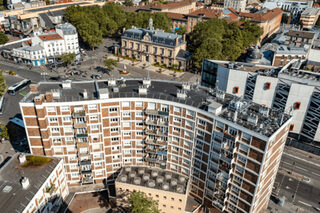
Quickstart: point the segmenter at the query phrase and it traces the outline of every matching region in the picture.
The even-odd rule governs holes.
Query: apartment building
[[[199,7],[196,0],[184,0],[182,1],[173,2],[166,4],[156,3],[150,7],[150,10],[154,12],[170,12],[183,14],[187,14],[201,7]]]
[[[215,91],[199,85],[170,81],[143,79],[110,79],[106,80],[77,82],[42,82],[30,86],[30,93],[20,102],[20,106],[31,152],[35,154],[59,157],[64,159],[68,184],[73,185],[104,182],[113,183],[122,168],[136,166],[157,168],[158,171],[171,171],[188,179],[188,189],[186,193],[206,208],[224,210],[230,212],[259,212],[267,206],[278,166],[289,129],[290,116],[219,91]]]
[[[290,124],[290,135],[303,141],[312,142],[316,145],[320,145],[319,106],[319,75],[317,72],[307,71],[300,69],[301,61],[298,59],[292,59],[288,64],[279,67],[256,64],[256,65],[238,62],[234,63],[226,61],[206,60],[204,62],[202,76],[202,85],[215,88],[215,86],[226,92],[240,97],[244,97],[256,103],[272,108],[292,114],[293,118]]]
[[[268,0],[263,3],[263,8],[268,8],[266,9],[272,10],[276,8],[282,9],[283,10],[290,11],[294,19],[295,18],[299,17],[303,11],[309,8],[312,8],[313,4],[313,1],[307,0],[297,0],[299,1],[291,0]]]
[[[43,212],[57,212],[65,199],[69,193],[65,175],[63,160],[58,158],[21,154],[17,153],[7,162],[4,165],[0,170],[0,208],[2,213],[10,213],[15,212],[20,213]]]
[[[232,8],[239,12],[241,12],[245,11],[247,1],[245,0],[225,0],[224,3],[224,9]]]
[[[156,63],[170,67],[176,64],[179,70],[188,70],[191,65],[191,55],[186,49],[186,44],[185,35],[179,35],[172,33],[167,33],[162,30],[158,30],[153,28],[153,22],[151,17],[149,21],[149,26],[147,29],[137,28],[134,27],[125,31],[121,37],[121,41],[120,52],[122,56],[127,56],[138,59],[140,61],[152,64]]]
[[[52,62],[61,55],[69,53],[76,53],[76,59],[81,58],[80,54],[77,31],[75,27],[69,23],[65,23],[56,26],[54,31],[47,32],[31,38],[31,46],[28,42],[26,46],[12,49],[11,53],[11,57],[14,61],[32,65],[33,66],[39,66],[44,65],[48,62]]]
[[[313,28],[317,21],[319,16],[319,8],[309,8],[305,10],[301,13],[300,19],[300,23],[303,30],[304,29],[309,30]]]

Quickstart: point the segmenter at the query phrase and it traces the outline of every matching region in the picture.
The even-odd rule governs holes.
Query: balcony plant
[[[51,195],[55,190],[55,184],[51,184],[51,186],[46,188],[46,193],[49,193]]]

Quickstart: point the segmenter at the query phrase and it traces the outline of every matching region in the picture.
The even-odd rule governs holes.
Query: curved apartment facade
[[[52,83],[44,82],[30,86],[31,92],[20,102],[20,106],[28,138],[30,149],[33,154],[60,157],[64,159],[67,178],[69,185],[101,182],[105,180],[109,183],[113,183],[122,167],[135,166],[146,166],[157,167],[175,172],[188,178],[189,182],[187,193],[206,207],[228,212],[259,212],[267,206],[288,132],[291,117],[284,114],[280,114],[262,106],[236,97],[196,85],[176,82],[145,79],[134,79],[122,80],[111,79],[98,81]]]

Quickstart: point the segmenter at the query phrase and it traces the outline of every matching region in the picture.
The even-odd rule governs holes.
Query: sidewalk
[[[120,60],[118,63],[120,64],[134,66],[139,68],[148,70],[154,72],[156,72],[161,73],[159,71],[160,67],[156,67],[147,63],[143,62],[135,61],[137,62],[132,62],[132,61],[127,59],[119,58]],[[164,74],[170,76],[174,76],[174,71],[172,71],[168,69],[161,68],[162,71],[161,74]],[[185,73],[183,72],[176,72],[175,75],[175,77],[179,78],[180,77]],[[108,57],[109,58],[113,59],[117,61],[119,57],[109,54]],[[145,63],[146,67],[144,69],[144,65]]]
[[[69,189],[70,194],[71,192],[80,193],[84,193],[97,191],[106,190],[105,185],[102,183],[99,183],[95,184],[91,184],[79,186],[70,186]]]

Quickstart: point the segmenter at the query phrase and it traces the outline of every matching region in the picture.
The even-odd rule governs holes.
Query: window
[[[117,123],[118,122],[118,118],[110,118],[110,123]]]
[[[119,110],[115,107],[111,108],[110,107],[109,112],[117,112]]]
[[[48,107],[50,106],[47,107],[47,112],[56,112],[56,108],[54,107],[50,107],[52,106]]]
[[[123,132],[123,136],[131,136],[131,132]]]
[[[135,107],[143,107],[143,102],[137,101],[135,103]]]
[[[88,109],[91,110],[96,110],[97,109],[97,105],[95,104],[90,104],[89,106],[88,104]]]
[[[72,137],[66,137],[65,140],[67,142],[73,142],[74,140],[74,138]]]
[[[205,132],[204,132],[200,130],[197,131],[200,136],[205,136]]]
[[[92,130],[99,130],[99,125],[91,125],[90,128]]]
[[[119,138],[118,137],[114,137],[110,139],[112,140],[110,141],[114,142],[119,140]]]
[[[163,199],[167,199],[167,197],[165,196],[163,196]]]
[[[143,116],[143,112],[137,112],[135,113],[136,117],[142,117]]]
[[[117,168],[121,167],[121,164],[119,163],[115,164],[113,164],[113,168]]]
[[[179,107],[174,107],[174,112],[182,113],[181,112],[181,108]]]
[[[95,162],[94,165],[97,166],[102,166],[102,162]]]
[[[229,130],[229,134],[235,136],[237,135],[237,130],[233,128],[230,127]]]
[[[101,146],[100,144],[92,144],[92,149],[95,150],[100,150]]]
[[[195,116],[195,112],[187,109],[186,111],[186,115],[188,115],[194,117]]]
[[[301,102],[295,102],[293,108],[296,110],[300,109]]]
[[[100,171],[95,171],[95,173],[98,177],[98,175],[103,175],[103,171],[99,170]]]
[[[123,112],[122,115],[124,117],[130,117],[130,114],[132,113],[128,112]]]
[[[179,199],[180,204],[182,201],[182,199]]]
[[[156,103],[152,102],[149,102],[148,105],[147,109],[151,110],[155,110],[156,108]]]
[[[181,118],[175,117],[173,118],[174,122],[176,122],[180,123],[181,122]]]
[[[74,152],[76,150],[74,146],[67,146],[67,152]]]
[[[175,127],[174,126],[173,131],[180,133],[180,128]]]
[[[97,141],[101,138],[100,137],[99,135],[92,135],[92,140]]]
[[[126,102],[122,102],[122,107],[130,107],[130,102],[124,101]]]
[[[98,115],[90,115],[89,118],[91,120],[98,120]]]
[[[237,86],[233,88],[233,93],[236,94],[239,92],[239,87]]]
[[[62,147],[54,147],[54,152],[57,153],[62,153],[63,151]]]
[[[61,143],[61,139],[59,138],[53,138],[53,143]]]
[[[136,132],[136,136],[143,136],[145,134],[142,132]]]
[[[115,150],[119,150],[120,148],[120,146],[112,146],[111,150],[112,148],[113,152]]]
[[[131,141],[126,140],[126,141],[123,142],[124,146],[131,146]]]
[[[118,128],[111,128],[110,131],[113,132],[118,132]]]
[[[198,119],[198,123],[203,126],[205,126],[206,122],[204,120],[200,119]]]
[[[162,208],[166,208],[166,205],[165,204],[161,205],[164,207]]]
[[[55,117],[51,118],[49,118],[49,121],[52,122],[58,122],[58,119]]]
[[[71,127],[64,127],[64,132],[67,132],[65,133],[70,132],[68,133],[73,132],[73,128]]]
[[[79,173],[71,173],[71,176],[74,177],[78,177],[79,175]]]
[[[51,132],[54,133],[59,133],[60,131],[60,129],[58,128],[51,128]]]
[[[123,125],[123,127],[130,127],[131,126],[130,122],[124,122]]]
[[[239,155],[237,157],[239,161],[245,164],[246,162],[246,158],[243,157]]]
[[[171,201],[174,201],[174,198],[171,198]]]

